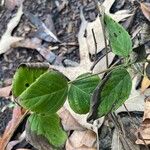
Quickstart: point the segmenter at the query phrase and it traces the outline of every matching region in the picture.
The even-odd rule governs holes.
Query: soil
[[[56,55],[62,57],[62,60],[67,58],[73,61],[79,62],[80,61],[78,45],[77,37],[81,21],[80,18],[80,9],[82,6],[84,13],[85,17],[88,21],[92,21],[96,19],[97,13],[96,8],[93,0],[65,0],[69,3],[61,9],[59,5],[54,1],[46,0],[25,0],[24,5],[24,12],[29,11],[36,16],[38,16],[44,23],[49,16],[51,16],[54,24],[56,34],[60,41],[67,43],[76,43],[76,46],[59,46],[57,50],[53,51]],[[19,64],[29,62],[47,62],[37,51],[32,49],[18,48],[11,48],[9,52],[5,54],[0,55],[0,87],[3,87],[5,85],[5,81],[13,78],[14,73]],[[21,21],[17,27],[14,31],[14,35],[18,36],[22,36],[27,38],[33,37],[35,29],[28,19],[23,14]],[[15,14],[16,10],[9,10],[5,7],[0,7],[0,37],[2,36],[11,17]],[[100,139],[101,150],[107,150],[111,149],[112,132],[114,128],[113,127],[109,128],[104,127],[100,134],[101,134]],[[0,134],[1,136],[7,124],[11,117],[12,109],[8,108],[6,110],[0,113]],[[126,9],[133,10],[133,6],[129,0],[124,1],[124,4],[121,4],[122,0],[116,0],[111,9],[112,14],[113,13],[121,9]],[[138,9],[135,16],[133,23],[131,27],[127,29],[132,32],[132,28],[134,29],[135,26],[142,26],[143,22],[147,22],[145,18],[139,9]],[[0,97],[0,110],[11,101],[5,100]],[[124,123],[126,127],[130,127],[129,119],[127,114],[121,118],[125,119]],[[20,148],[22,147],[27,148],[32,148],[25,140],[17,147]],[[56,44],[48,43],[43,41],[42,45],[47,46],[54,45]],[[141,120],[141,116],[136,115],[134,116]],[[61,0],[56,1],[60,4],[62,4]],[[122,22],[123,24],[126,22]]]

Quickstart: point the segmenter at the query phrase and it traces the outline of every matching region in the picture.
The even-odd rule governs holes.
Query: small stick
[[[94,64],[96,62],[96,58],[97,50],[97,44],[95,34],[93,29],[92,28],[93,40],[94,38],[95,50],[95,55]]]
[[[103,18],[104,14],[102,14],[103,12],[100,8],[98,4],[98,2],[99,1],[95,0],[95,3],[97,7],[97,9],[99,12],[99,16],[102,28],[102,30],[104,39],[106,54],[106,61],[107,69],[109,66],[108,53],[107,39],[106,36],[105,28]]]

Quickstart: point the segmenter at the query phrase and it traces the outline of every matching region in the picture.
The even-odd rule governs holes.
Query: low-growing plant
[[[46,138],[51,145],[57,149],[63,146],[67,138],[67,133],[63,129],[60,123],[60,119],[58,115],[57,116],[57,111],[62,107],[68,97],[68,99],[70,106],[74,112],[80,114],[84,114],[89,113],[87,121],[95,120],[112,112],[119,108],[128,98],[130,94],[132,85],[132,80],[128,70],[132,66],[137,63],[138,59],[132,60],[130,56],[133,50],[132,43],[131,39],[127,31],[119,24],[107,15],[104,15],[104,24],[106,31],[107,37],[109,41],[112,52],[120,57],[121,63],[118,65],[117,63],[111,66],[107,69],[97,74],[94,74],[88,73],[80,75],[77,79],[73,81],[69,81],[63,74],[58,71],[49,68],[49,66],[44,64],[21,64],[18,68],[14,76],[13,83],[13,96],[15,97],[18,104],[30,112],[30,115],[28,119],[29,128],[38,135],[41,135]],[[98,75],[98,74],[105,73],[103,78],[101,80]]]

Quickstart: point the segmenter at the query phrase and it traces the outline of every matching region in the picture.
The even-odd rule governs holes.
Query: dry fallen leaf
[[[46,25],[43,21],[39,19],[40,18],[27,11],[25,11],[24,14],[37,29],[38,29],[36,33],[35,34],[37,37],[48,42],[53,42],[55,43],[60,42],[58,38],[56,36]]]
[[[141,90],[143,93],[150,85],[150,79],[149,81],[148,77],[144,76],[143,81],[142,79]]]
[[[150,3],[140,3],[140,7],[145,17],[150,21]]]
[[[120,10],[114,13],[115,14],[110,13],[110,10],[115,1],[116,0],[105,0],[102,4],[105,8],[105,13],[110,16],[116,21],[118,22],[125,19],[126,18],[132,15],[132,13],[131,15],[129,10]]]
[[[86,131],[74,131],[69,138],[66,143],[66,150],[96,150],[96,135],[93,131],[89,130],[84,130]]]
[[[0,88],[0,97],[9,97],[11,92],[12,86],[8,86],[6,87]]]
[[[2,54],[6,52],[10,49],[12,44],[18,41],[23,40],[23,38],[21,37],[15,37],[11,35],[14,29],[18,24],[20,21],[22,14],[23,16],[23,12],[22,9],[23,11],[23,6],[21,5],[18,10],[15,16],[15,17],[12,18],[9,22],[7,26],[7,28],[5,32],[2,36],[0,40],[0,54]]]
[[[25,141],[25,134],[26,136],[25,132],[25,130],[16,140],[12,141],[9,142],[6,148],[6,150],[12,150],[14,146],[18,144],[19,143],[21,143],[24,139]]]
[[[5,149],[13,134],[16,129],[24,117],[26,116],[26,112],[21,108],[18,106],[16,106],[13,111],[13,113],[11,121],[9,121],[9,122],[1,139],[0,140],[0,150],[5,150]]]
[[[143,121],[139,129],[138,130],[138,137],[136,143],[137,144],[141,144],[145,145],[146,142],[146,144],[150,144],[150,97],[148,97],[145,101],[145,108],[144,112]],[[145,143],[144,142],[145,140]]]
[[[41,40],[37,38],[33,38],[31,39],[27,38],[27,39],[17,42],[16,42],[13,44],[12,45],[13,48],[19,48],[17,47],[21,48],[20,47],[31,49],[36,49],[48,62],[53,63],[55,61],[56,57],[56,56],[50,49],[52,48],[47,49],[47,48],[41,45],[42,40],[41,42]]]
[[[84,129],[73,117],[68,110],[63,107],[58,111],[59,118],[60,117],[61,118],[61,122],[63,126],[63,128],[66,130],[64,131],[77,130],[84,130]]]

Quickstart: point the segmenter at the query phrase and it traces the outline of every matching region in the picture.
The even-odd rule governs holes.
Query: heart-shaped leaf
[[[84,74],[78,77],[75,81],[71,83],[68,95],[68,98],[70,106],[73,110],[75,112],[79,114],[85,114],[89,112],[90,106],[90,99],[94,90],[100,81],[100,77],[99,79],[98,75],[95,76],[91,76],[91,78],[89,73],[86,74]],[[90,77],[87,77],[88,76]]]
[[[129,56],[130,52],[131,54],[132,48],[132,42],[130,36],[126,30],[118,23],[113,20],[112,18],[105,14],[104,17],[104,22],[106,29],[111,46],[113,53],[115,53],[117,55],[125,57]]]
[[[104,116],[120,107],[128,98],[130,94],[132,85],[132,81],[130,76],[127,70],[123,68],[118,68],[120,69],[115,69],[105,77],[103,81],[99,84],[93,94],[92,99],[91,110],[87,120],[90,121],[99,117],[100,117]]]
[[[43,74],[23,92],[19,97],[19,103],[25,108],[34,112],[41,113],[54,113],[58,111],[61,108],[65,101],[67,96],[68,86],[67,80],[65,76],[62,74],[56,71],[48,71]]]
[[[31,139],[34,140],[36,143],[36,140],[39,140],[38,136],[40,136],[40,138],[43,138],[42,137],[47,139],[50,145],[51,145],[56,149],[64,146],[66,139],[67,141],[67,136],[66,132],[62,129],[60,122],[60,119],[57,114],[48,115],[44,115],[38,114],[33,113],[28,119],[27,126],[28,129],[25,130],[31,130],[31,134],[32,134],[32,132],[37,135],[37,139]],[[28,135],[27,137],[30,136],[32,135]],[[41,142],[43,140],[40,140],[40,141]],[[44,138],[43,141],[45,141]],[[37,142],[38,144],[38,141]]]
[[[30,64],[32,65],[25,64],[21,64],[17,70],[14,76],[13,81],[13,86],[12,88],[13,94],[16,98],[17,97],[32,84],[34,81],[48,69],[48,65]]]

